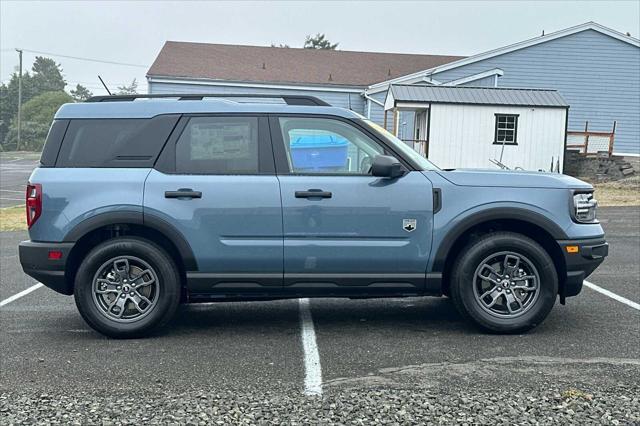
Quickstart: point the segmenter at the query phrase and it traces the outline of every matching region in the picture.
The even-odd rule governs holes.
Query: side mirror
[[[403,176],[404,174],[401,163],[395,157],[383,155],[379,155],[374,158],[371,168],[371,172],[373,176],[387,178],[391,179]]]

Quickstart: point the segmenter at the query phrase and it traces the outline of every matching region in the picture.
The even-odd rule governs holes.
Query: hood
[[[578,179],[563,174],[513,170],[493,170],[471,169],[458,169],[449,171],[439,171],[438,173],[444,178],[454,184],[461,186],[484,187],[506,187],[529,188],[578,189],[594,189],[591,185]]]

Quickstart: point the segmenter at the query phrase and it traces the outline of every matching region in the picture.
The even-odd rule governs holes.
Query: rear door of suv
[[[254,115],[198,114],[183,116],[146,181],[144,192],[144,210],[145,220],[151,217],[165,221],[181,232],[191,246],[198,268],[197,272],[186,272],[190,295],[214,293],[223,294],[254,294],[269,293],[282,287],[283,263],[282,215],[279,185],[275,170],[267,116]]]

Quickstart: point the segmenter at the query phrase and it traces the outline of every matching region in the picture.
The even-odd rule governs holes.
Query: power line
[[[146,65],[128,63],[113,61],[82,57],[66,55],[59,54],[48,52],[32,50],[27,49],[23,49],[25,52],[48,55],[56,57],[60,57],[70,59],[80,60],[84,61],[101,63],[117,65],[126,66],[145,68],[149,67]]]

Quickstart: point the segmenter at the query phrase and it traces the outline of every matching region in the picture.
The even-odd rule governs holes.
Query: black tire
[[[547,252],[535,241],[523,235],[511,232],[495,232],[471,241],[462,251],[452,267],[450,293],[456,307],[460,313],[486,331],[503,334],[524,332],[535,327],[543,321],[552,309],[558,293],[558,277],[553,261]],[[523,291],[517,293],[531,298],[521,313],[516,316],[507,311],[504,315],[491,311],[498,308],[490,308],[483,304],[481,296],[476,296],[485,290],[479,290],[477,286],[482,285],[476,275],[481,270],[487,259],[493,259],[492,256],[507,256],[503,253],[514,253],[524,259],[523,264],[531,264],[538,277],[538,294],[534,297]],[[506,292],[511,293],[511,289],[500,288],[491,282],[484,281],[484,285],[502,291],[502,296],[494,297],[490,296],[489,303],[495,299],[500,299],[500,305],[507,305]],[[511,307],[523,307],[522,302],[519,306],[510,303]]]
[[[179,273],[172,258],[160,247],[145,239],[134,237],[118,237],[104,242],[92,249],[84,259],[77,272],[75,280],[74,296],[77,308],[84,319],[94,330],[113,338],[132,338],[146,336],[153,330],[165,325],[173,316],[179,304],[181,284]],[[108,308],[101,309],[98,295],[94,295],[94,280],[100,272],[105,270],[110,261],[121,258],[127,258],[127,271],[129,267],[129,262],[140,262],[150,267],[154,277],[157,284],[154,289],[151,308],[138,319],[134,316],[126,322],[109,317]],[[140,305],[147,306],[146,302]],[[141,291],[141,285],[137,290]]]

